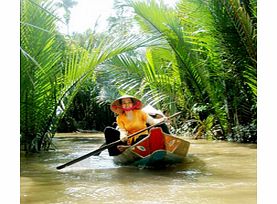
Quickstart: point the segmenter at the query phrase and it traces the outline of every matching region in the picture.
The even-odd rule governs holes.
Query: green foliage
[[[145,32],[152,35],[160,36],[162,44],[154,48],[148,48],[145,55],[146,59],[136,60],[126,55],[120,64],[112,62],[112,66],[108,67],[113,76],[112,78],[121,79],[116,81],[117,88],[125,92],[132,93],[144,99],[146,103],[156,104],[160,108],[167,110],[171,113],[176,112],[177,108],[190,112],[193,104],[200,102],[206,103],[219,96],[211,89],[220,83],[214,78],[211,82],[209,77],[217,71],[214,67],[219,67],[220,58],[212,53],[213,44],[208,32],[204,35],[200,28],[195,27],[190,23],[185,24],[176,14],[174,10],[166,8],[163,4],[159,4],[153,1],[147,3],[135,1],[128,1],[129,5],[133,7],[137,15],[136,18]],[[222,121],[226,120],[225,116],[220,109],[223,105],[222,98],[217,98],[214,108],[218,119]],[[126,76],[122,77],[123,70],[127,70]],[[212,74],[208,69],[212,67]]]
[[[162,2],[152,1],[126,1],[126,5],[132,7],[136,15],[135,17],[143,31],[142,35],[158,36],[162,42],[159,46],[148,48],[144,53],[145,58],[139,57],[128,54],[112,60],[105,68],[106,72],[110,72],[111,79],[110,83],[121,93],[130,93],[143,99],[145,103],[149,103],[172,113],[178,109],[186,112],[186,119],[197,121],[199,130],[208,138],[216,138],[212,131],[216,130],[222,134],[218,138],[227,133],[232,134],[232,127],[241,124],[248,124],[255,120],[256,113],[256,24],[255,5],[243,1],[243,5],[231,0],[227,1],[219,0],[215,1],[183,0],[177,5],[178,11],[166,7]],[[201,117],[193,111],[196,104],[205,104],[206,109]]]
[[[256,105],[257,84],[256,69],[256,1],[214,0],[181,0],[175,9],[166,7],[162,2],[152,1],[126,1],[123,5],[134,11],[134,17],[142,30],[128,33],[124,30],[116,34],[117,27],[112,23],[120,21],[130,29],[133,18],[122,18],[110,19],[111,25],[110,33],[96,33],[92,31],[65,37],[57,32],[56,23],[60,20],[56,17],[53,4],[42,1],[26,0],[21,0],[20,53],[21,58],[20,67],[20,127],[21,141],[27,151],[39,151],[51,148],[51,140],[60,121],[72,120],[73,128],[101,129],[105,124],[95,124],[98,119],[103,120],[111,116],[107,106],[121,94],[130,94],[141,98],[144,103],[153,105],[169,114],[182,110],[183,114],[182,123],[175,127],[175,132],[187,131],[196,136],[212,139],[227,139],[235,141],[250,142],[256,142],[256,118],[257,114]],[[102,114],[95,114],[100,108],[104,108]]]
[[[257,35],[256,18],[256,7],[255,1],[251,1],[251,5],[248,1],[235,1],[231,0],[227,1],[219,0],[214,1],[209,1],[210,10],[216,23],[215,26],[216,30],[222,34],[222,37],[217,39],[221,42],[221,49],[225,51],[222,55],[225,77],[226,106],[228,111],[229,129],[231,133],[231,126],[236,126],[240,124],[245,125],[249,124],[256,119],[257,113],[256,109],[252,109],[256,102],[257,79],[256,74],[256,57],[257,53],[256,48],[257,44],[256,39]]]
[[[21,34],[20,38],[21,46],[21,60],[20,101],[21,142],[27,151],[40,151],[49,147],[49,133],[53,137],[56,131],[57,125],[72,103],[75,96],[88,78],[95,79],[94,72],[95,68],[111,58],[123,53],[140,47],[154,45],[160,43],[153,37],[150,38],[137,36],[129,36],[125,38],[116,38],[107,36],[103,36],[98,42],[90,41],[85,47],[80,45],[74,41],[59,34],[56,29],[56,22],[58,21],[53,10],[54,6],[50,3],[43,3],[39,4],[29,0],[21,0],[21,25],[20,30]],[[59,114],[57,114],[57,110],[61,110]]]
[[[241,125],[236,126],[232,128],[233,130],[232,134],[228,134],[227,136],[227,140],[230,141],[232,141],[244,143],[257,143],[257,127],[256,123],[252,123],[250,124],[245,126]]]
[[[57,18],[49,12],[52,4],[38,4],[33,1],[21,1],[21,18],[20,37],[21,42],[20,49],[21,53],[20,70],[20,128],[22,142],[27,150],[35,151],[39,151],[42,146],[49,147],[48,143],[46,139],[52,123],[52,119],[55,114],[55,108],[57,107],[56,100],[59,94],[59,89],[62,72],[60,65],[64,43],[63,39],[57,35],[55,24]]]
[[[102,105],[97,102],[97,98],[99,90],[98,89],[95,81],[89,78],[84,83],[74,98],[72,103],[63,117],[58,127],[57,132],[68,132],[84,130],[88,130],[93,131],[91,130],[103,131],[105,127],[111,125],[114,121],[114,114],[110,110],[109,106],[105,105]]]

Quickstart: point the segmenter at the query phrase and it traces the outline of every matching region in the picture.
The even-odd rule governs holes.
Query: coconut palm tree
[[[231,127],[243,125],[247,126],[253,122],[255,126],[257,113],[256,107],[257,77],[256,78],[257,69],[257,17],[256,13],[257,1],[253,0],[250,1],[246,0],[241,1],[231,0],[226,1],[220,0],[208,1],[208,5],[215,22],[214,26],[219,33],[221,33],[220,38],[216,37],[220,43],[220,46],[223,51],[222,54],[222,58],[224,69],[222,70],[226,73],[224,76],[224,84],[226,95],[226,104],[228,115],[228,120]]]
[[[218,95],[212,95],[211,87],[213,86],[209,79],[209,73],[208,66],[216,61],[216,56],[209,58],[213,54],[204,50],[212,50],[206,42],[211,39],[204,35],[200,28],[195,29],[195,25],[191,26],[187,29],[174,10],[167,8],[164,4],[153,1],[146,2],[136,1],[128,1],[129,6],[133,7],[139,22],[146,35],[159,35],[163,40],[162,44],[155,48],[147,49],[145,56],[146,60],[138,60],[128,57],[115,59],[110,66],[113,78],[117,78],[116,83],[119,89],[130,92],[131,91],[140,96],[148,102],[154,104],[163,101],[163,107],[172,113],[178,108],[186,111],[188,116],[192,114],[191,107],[195,104],[206,104],[214,102],[210,99]],[[211,107],[217,110],[214,111],[220,121],[225,121],[224,114],[220,109],[223,103]],[[119,73],[122,73],[124,68],[128,70],[126,76],[119,79]],[[217,62],[221,61],[217,58]],[[219,101],[218,98],[215,103]]]
[[[65,46],[65,42],[61,36],[57,34],[55,23],[58,19],[49,12],[51,4],[47,3],[40,3],[40,1],[31,1],[23,0],[21,1],[20,52],[20,116],[20,125],[21,141],[25,146],[26,150],[36,149],[39,150],[42,145],[43,139],[48,131],[52,123],[52,119],[55,114],[56,102],[61,84],[62,72],[63,72],[61,64],[63,54]]]
[[[177,11],[166,7],[162,2],[152,1],[145,2],[137,1],[126,1],[127,5],[131,6],[136,14],[136,19],[140,24],[144,35],[159,35],[163,40],[159,47],[148,49],[145,53],[145,59],[140,60],[129,56],[114,59],[107,68],[111,70],[112,78],[120,92],[130,92],[142,97],[147,96],[149,102],[159,102],[161,98],[164,104],[168,104],[167,109],[171,109],[173,104],[180,109],[185,110],[188,118],[198,119],[200,124],[205,124],[204,120],[208,119],[209,124],[204,127],[211,129],[214,125],[219,124],[224,132],[232,132],[232,127],[238,124],[246,124],[255,121],[255,109],[253,114],[252,110],[256,103],[255,93],[256,87],[256,41],[255,12],[248,14],[247,10],[255,11],[255,0],[249,6],[244,0],[244,5],[238,4],[238,1],[201,1],[183,0],[178,4]],[[119,75],[125,71],[126,76]]]
[[[116,39],[106,36],[96,43],[92,42],[87,50],[69,38],[66,38],[57,32],[56,23],[59,19],[56,17],[53,4],[49,3],[42,3],[31,0],[21,0],[21,6],[20,49],[21,53],[20,74],[20,124],[21,141],[27,151],[39,151],[44,149],[48,149],[60,118],[65,114],[76,94],[84,82],[91,76],[95,80],[94,69],[109,59],[128,51],[141,47],[159,44],[159,41],[155,38],[142,38],[138,36],[130,36],[123,39]]]

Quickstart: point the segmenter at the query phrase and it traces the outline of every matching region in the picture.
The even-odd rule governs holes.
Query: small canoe
[[[190,144],[189,142],[185,140],[169,134],[164,133],[161,128],[157,127],[158,128],[153,128],[149,130],[149,135],[124,151],[123,153],[113,158],[115,164],[122,165],[132,165],[144,168],[145,167],[149,168],[154,167],[162,167],[174,164],[183,162],[183,161],[187,154]]]

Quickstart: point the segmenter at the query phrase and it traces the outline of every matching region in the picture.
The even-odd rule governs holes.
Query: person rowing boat
[[[143,105],[141,101],[133,96],[125,95],[120,97],[113,102],[110,107],[113,112],[117,114],[116,122],[117,126],[116,128],[112,127],[106,127],[104,131],[105,139],[107,144],[111,143],[120,139],[121,143],[115,146],[108,148],[109,156],[115,156],[121,154],[125,149],[146,137],[148,135],[148,131],[146,130],[134,136],[135,137],[128,138],[128,136],[137,132],[143,129],[147,128],[147,124],[152,125],[159,123],[166,120],[166,116],[156,119],[152,117],[148,114],[142,110]]]

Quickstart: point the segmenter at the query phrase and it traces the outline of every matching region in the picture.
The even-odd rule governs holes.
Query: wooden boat
[[[121,154],[113,158],[115,164],[122,165],[134,165],[140,167],[144,167],[148,168],[155,167],[162,167],[182,162],[187,155],[190,144],[188,141],[182,139],[175,136],[164,133],[160,127],[150,129],[149,135],[137,143],[127,149]]]

